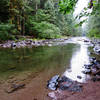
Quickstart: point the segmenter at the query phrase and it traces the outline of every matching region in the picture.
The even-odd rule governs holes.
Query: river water
[[[59,43],[59,45],[52,46],[50,47],[46,46],[42,47],[26,48],[14,49],[6,49],[0,48],[0,80],[9,80],[9,77],[11,80],[11,76],[13,76],[12,78],[16,77],[20,79],[30,78],[31,77],[32,82],[34,91],[33,96],[40,97],[41,92],[44,93],[44,97],[45,96],[45,92],[44,87],[46,90],[46,85],[48,80],[53,76],[57,74],[62,75],[64,75],[74,80],[76,80],[80,82],[84,82],[90,77],[86,75],[81,72],[84,71],[84,64],[88,64],[89,62],[89,57],[88,44],[83,41],[87,38],[78,37],[76,38],[70,38],[70,39],[63,42],[64,43]],[[82,78],[78,78],[78,76],[80,77]],[[32,77],[30,76],[34,76]]]

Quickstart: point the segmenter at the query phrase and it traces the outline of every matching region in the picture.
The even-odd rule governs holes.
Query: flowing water
[[[88,64],[89,62],[88,45],[83,42],[84,40],[84,38],[73,38],[68,40],[67,40],[63,43],[59,45],[48,47],[49,46],[39,47],[29,48],[11,49],[6,49],[0,48],[0,80],[9,80],[9,76],[11,79],[11,76],[16,77],[22,77],[22,79],[28,76],[29,79],[29,77],[33,78],[30,80],[34,80],[32,83],[34,87],[33,86],[34,92],[34,96],[37,96],[41,94],[41,92],[44,93],[44,89],[46,86],[48,80],[53,76],[57,74],[62,75],[64,75],[74,80],[76,80],[80,82],[83,82],[87,80],[88,78],[89,77],[82,73],[82,72],[84,69],[84,64]],[[81,76],[81,78],[80,79],[76,76]],[[35,77],[30,77],[33,76]]]

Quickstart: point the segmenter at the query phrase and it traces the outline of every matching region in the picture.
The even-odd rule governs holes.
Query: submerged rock
[[[13,93],[14,91],[18,91],[17,90],[25,87],[25,84],[12,84],[12,86],[7,89],[6,92],[9,93]]]

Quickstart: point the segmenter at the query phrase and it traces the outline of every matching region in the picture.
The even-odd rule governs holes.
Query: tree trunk
[[[22,16],[21,29],[21,33],[24,37],[25,33],[25,18],[24,11],[24,7],[22,10]]]
[[[89,8],[91,9],[93,6],[93,0],[90,0],[90,4]]]

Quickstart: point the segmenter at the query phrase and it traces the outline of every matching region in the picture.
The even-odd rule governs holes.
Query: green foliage
[[[6,23],[8,24],[2,23],[0,25],[0,40],[3,40],[12,39],[11,33],[12,34],[13,32],[13,35],[15,31],[14,27],[15,26],[10,24]]]
[[[53,24],[43,21],[40,23],[34,23],[34,28],[37,34],[36,33],[37,37],[42,38],[49,38],[47,39],[54,38],[59,38],[60,36],[60,29],[56,26]]]
[[[96,27],[95,29],[91,29],[88,34],[89,37],[100,38],[100,29],[99,31]]]
[[[74,9],[75,3],[78,1],[76,0],[14,0],[16,1],[10,0],[1,0],[0,7],[0,11],[2,15],[0,17],[0,22],[5,23],[0,25],[1,28],[0,29],[1,39],[5,40],[9,38],[9,36],[13,35],[13,36],[17,34],[26,35],[31,35],[38,38],[58,38],[62,35],[72,35],[70,36],[77,34],[77,30],[75,27],[75,22],[72,15],[73,15],[71,12],[71,16],[67,15],[65,15],[60,12],[61,10],[64,14],[65,13],[69,12]],[[7,23],[9,20],[11,24],[7,24]],[[60,7],[60,11],[59,10]],[[3,29],[4,28],[6,29]]]
[[[47,13],[47,11],[46,10],[38,9],[36,15],[35,14],[34,19],[36,22],[47,21],[49,22],[51,19],[51,15]]]
[[[100,38],[100,1],[98,0],[98,3],[97,1],[92,3],[95,3],[94,6],[92,13],[92,15],[93,16],[89,17],[88,26],[88,36],[98,38]]]
[[[70,12],[74,10],[75,5],[78,0],[60,0],[59,3],[59,7],[60,11],[64,13],[65,14]]]

